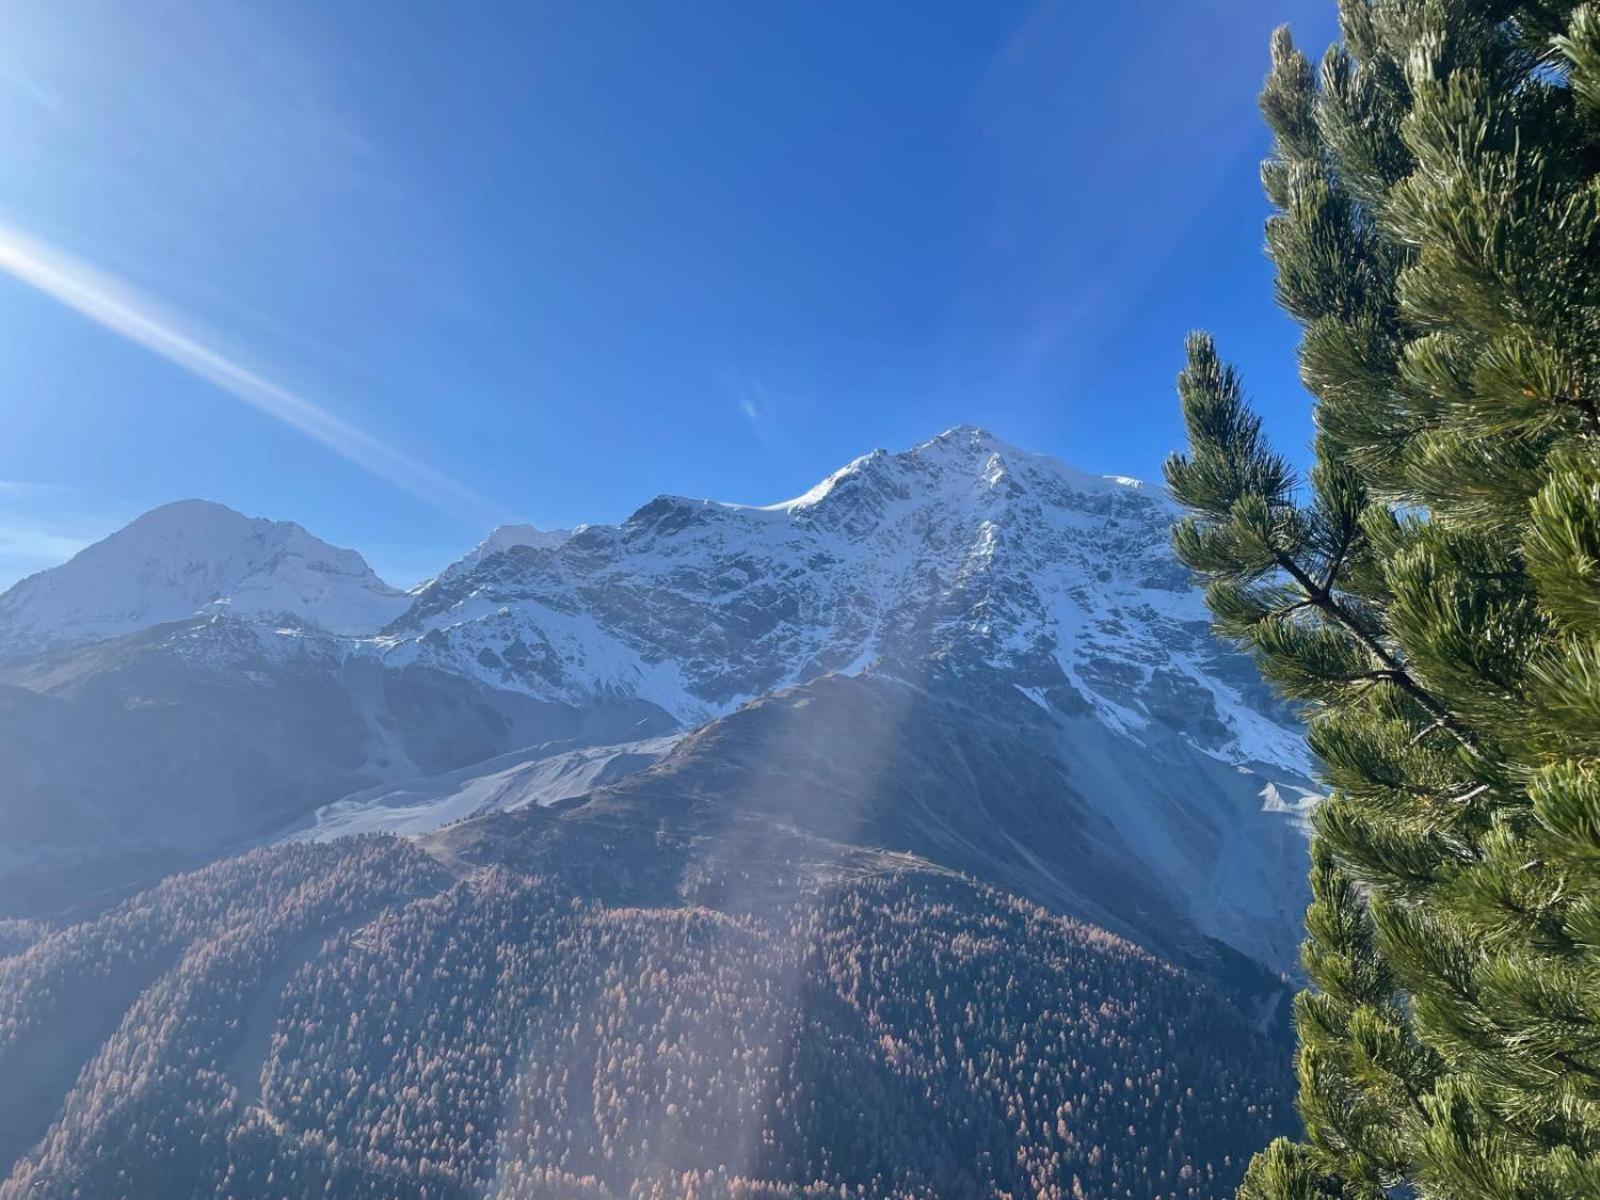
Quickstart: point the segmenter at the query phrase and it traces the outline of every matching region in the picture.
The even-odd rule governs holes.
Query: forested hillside
[[[964,1196],[1211,1197],[1229,1192],[1251,1150],[1290,1124],[1284,1057],[1192,978],[1119,939],[905,857],[855,853],[806,865],[756,891],[717,861],[702,860],[687,888],[698,900],[648,909],[597,903],[562,884],[497,865],[450,873],[414,843],[368,838],[265,850],[183,877],[0,961],[0,1078],[6,1079],[4,1200],[52,1197],[615,1197]],[[699,899],[740,896],[716,909]]]

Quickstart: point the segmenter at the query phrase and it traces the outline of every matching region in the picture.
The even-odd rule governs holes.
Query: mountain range
[[[970,759],[940,777],[935,821],[956,860],[1064,909],[1134,932],[1170,927],[1170,914],[1115,913],[1028,851],[1036,839],[1006,827],[1009,848],[966,839],[961,822],[982,824],[1001,777],[1024,815],[1063,836],[1057,813],[1075,795],[1084,815],[1073,853],[1132,868],[1196,929],[1280,970],[1291,967],[1302,890],[1298,817],[1312,786],[1298,729],[1243,662],[1210,639],[1203,609],[1166,545],[1174,510],[1162,492],[1128,479],[1094,477],[963,426],[897,455],[878,451],[851,462],[799,498],[765,508],[658,496],[623,522],[556,533],[507,526],[410,594],[385,586],[354,551],[331,548],[295,524],[251,519],[199,500],[169,504],[0,596],[0,704],[5,705],[5,894],[14,913],[44,911],[82,892],[250,842],[330,805],[330,829],[382,828],[395,804],[412,807],[426,780],[509,754],[535,763],[581,749],[589,762],[645,764],[632,745],[729,718],[737,731],[800,699],[822,704],[817,717],[785,726],[791,742],[824,737],[829,708],[862,703],[888,712],[876,745],[858,733],[847,748],[864,788],[943,724],[997,728],[975,755],[1025,736],[1028,748],[980,771]],[[434,806],[441,820],[466,814],[460,801]]]
[[[458,937],[507,970],[505,921],[573,945],[638,943],[617,971],[722,972],[697,946],[754,937],[746,952],[791,984],[756,1055],[794,1064],[814,1053],[790,1025],[822,1020],[843,1057],[757,1087],[788,1116],[753,1136],[773,1154],[724,1147],[689,1160],[648,1150],[675,1127],[665,1115],[576,1134],[549,1110],[538,1121],[589,1148],[564,1158],[538,1137],[513,1156],[533,1195],[633,1195],[666,1172],[733,1170],[802,1188],[727,1195],[812,1195],[804,1187],[862,1186],[871,1195],[980,1194],[998,1178],[1032,1190],[1047,1176],[998,1125],[977,1152],[1011,1164],[929,1182],[913,1154],[831,1158],[793,1107],[812,1088],[907,1087],[909,1062],[967,1061],[968,1050],[894,1049],[916,1022],[887,1012],[923,986],[895,911],[934,938],[923,951],[952,959],[945,993],[996,1006],[1011,933],[983,933],[1027,924],[1084,978],[1182,979],[1201,996],[1194,1054],[1259,1056],[1273,1115],[1251,1133],[1210,1113],[1219,1146],[1287,1121],[1281,1038],[1305,892],[1304,818],[1316,792],[1298,724],[1242,659],[1211,639],[1203,605],[1167,544],[1177,510],[1159,487],[1086,474],[963,425],[905,451],[859,457],[797,499],[762,507],[658,496],[620,523],[553,532],[506,525],[425,584],[404,593],[295,524],[252,519],[200,500],[166,505],[0,597],[0,918],[0,1033],[40,1022],[67,1065],[52,1071],[0,1037],[0,1064],[43,1081],[0,1114],[0,1159],[18,1188],[57,1178],[84,1183],[123,1133],[86,1115],[133,1100],[115,1054],[140,1056],[152,1004],[190,1013],[210,1096],[211,1166],[268,1195],[274,1171],[347,1172],[331,1194],[477,1194],[506,1153],[504,1113],[472,1124],[502,1130],[490,1157],[465,1130],[445,1135],[452,1167],[437,1177],[378,1109],[306,1108],[313,1051],[286,1033],[293,1005],[360,1009],[357,993],[329,1000],[343,974],[413,961],[429,938]],[[76,1019],[40,1014],[38,997],[79,986],[103,944],[148,946],[92,969],[106,986]],[[1237,1164],[1200,1161],[1185,1151],[1166,1163],[1174,1195],[1218,1195]],[[392,1019],[429,1052],[451,988],[438,979]],[[350,1161],[284,1131],[325,1127],[385,1149]],[[214,955],[237,949],[233,1018],[211,996]],[[872,1001],[840,982],[845,962],[884,953]],[[361,1052],[374,1088],[415,1086],[375,1045]],[[596,1003],[540,976],[567,1020],[596,1020]],[[710,1058],[718,1022],[694,1003],[706,1025],[675,1053]],[[490,993],[461,996],[476,1021],[511,1020]],[[961,1119],[987,1129],[992,1096],[975,1084]],[[1091,1177],[1123,1195],[1137,1173],[1128,1160]],[[506,1044],[550,1054],[519,1015]],[[727,976],[726,987],[752,1004],[765,976]],[[726,1122],[738,1104],[699,1093],[694,1103]],[[1040,1085],[1068,1109],[1084,1080]],[[861,944],[829,941],[829,921],[846,921]],[[1161,1040],[1146,1011],[1124,1035]],[[174,930],[147,928],[152,910],[173,913]],[[654,1106],[671,1086],[635,1080]],[[575,969],[557,955],[540,972]]]

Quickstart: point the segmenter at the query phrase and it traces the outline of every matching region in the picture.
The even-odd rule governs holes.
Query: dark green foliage
[[[177,880],[90,922],[49,935],[0,967],[0,1078],[20,1084],[39,1119],[0,1188],[0,1197],[414,1200],[714,1200],[1012,1197],[1205,1198],[1232,1192],[1250,1150],[1287,1126],[1289,1087],[1270,1046],[1192,978],[1116,938],[946,873],[900,865],[869,874],[848,870],[739,917],[690,904],[651,909],[604,906],[555,883],[496,865],[453,880],[411,843],[373,838],[329,847],[282,847]],[[13,1069],[19,1041],[56,1042],[87,1020],[98,1028],[53,1096]],[[114,963],[78,1010],[60,1012],[60,998],[101,959]],[[730,878],[709,863],[697,874],[700,891],[749,890]],[[160,960],[130,986],[131,963],[147,952]]]
[[[1375,1198],[1401,1187],[1422,1198],[1552,1200],[1600,1194],[1600,182],[1600,7],[1553,0],[1341,0],[1342,40],[1316,69],[1280,30],[1261,106],[1276,139],[1262,178],[1276,210],[1266,229],[1282,306],[1302,325],[1301,377],[1316,399],[1316,466],[1304,491],[1296,488],[1207,337],[1193,337],[1180,390],[1191,450],[1169,462],[1169,484],[1192,514],[1175,536],[1179,555],[1205,578],[1218,631],[1253,652],[1267,677],[1303,706],[1332,794],[1318,812],[1304,966],[1313,987],[1297,1000],[1302,1144],[1277,1143],[1254,1162],[1240,1196]]]

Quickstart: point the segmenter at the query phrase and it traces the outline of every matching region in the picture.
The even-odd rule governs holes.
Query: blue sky
[[[1254,105],[1272,26],[1287,20],[1313,53],[1333,37],[1332,0],[1137,0],[1121,5],[937,2],[448,3],[297,0],[55,0],[0,4],[0,584],[50,564],[156,503],[200,495],[256,515],[295,519],[406,585],[431,573],[502,519],[554,526],[619,519],[660,491],[763,504],[797,494],[860,452],[905,446],[964,420],[1092,471],[1153,477],[1181,436],[1172,384],[1189,328],[1214,330],[1287,451],[1303,454],[1311,426],[1293,366],[1294,329],[1272,304],[1257,166],[1267,141]]]

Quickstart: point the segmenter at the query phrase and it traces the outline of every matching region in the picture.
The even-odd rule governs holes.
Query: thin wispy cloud
[[[18,229],[0,223],[0,271],[76,311],[112,333],[141,346],[325,446],[377,476],[427,502],[463,518],[483,524],[500,520],[504,510],[473,490],[286,387],[246,367],[198,339],[156,303],[127,284]]]
[[[737,408],[757,438],[766,443],[772,443],[774,411],[764,384],[758,379],[747,376],[736,376],[728,372],[725,377],[727,385],[733,392]]]
[[[0,591],[26,575],[61,563],[120,524],[127,515],[89,510],[83,497],[72,488],[37,481],[0,479]]]
[[[16,564],[20,573],[55,564],[71,557],[88,544],[92,539],[60,533],[30,523],[14,522],[0,514],[0,563]]]

